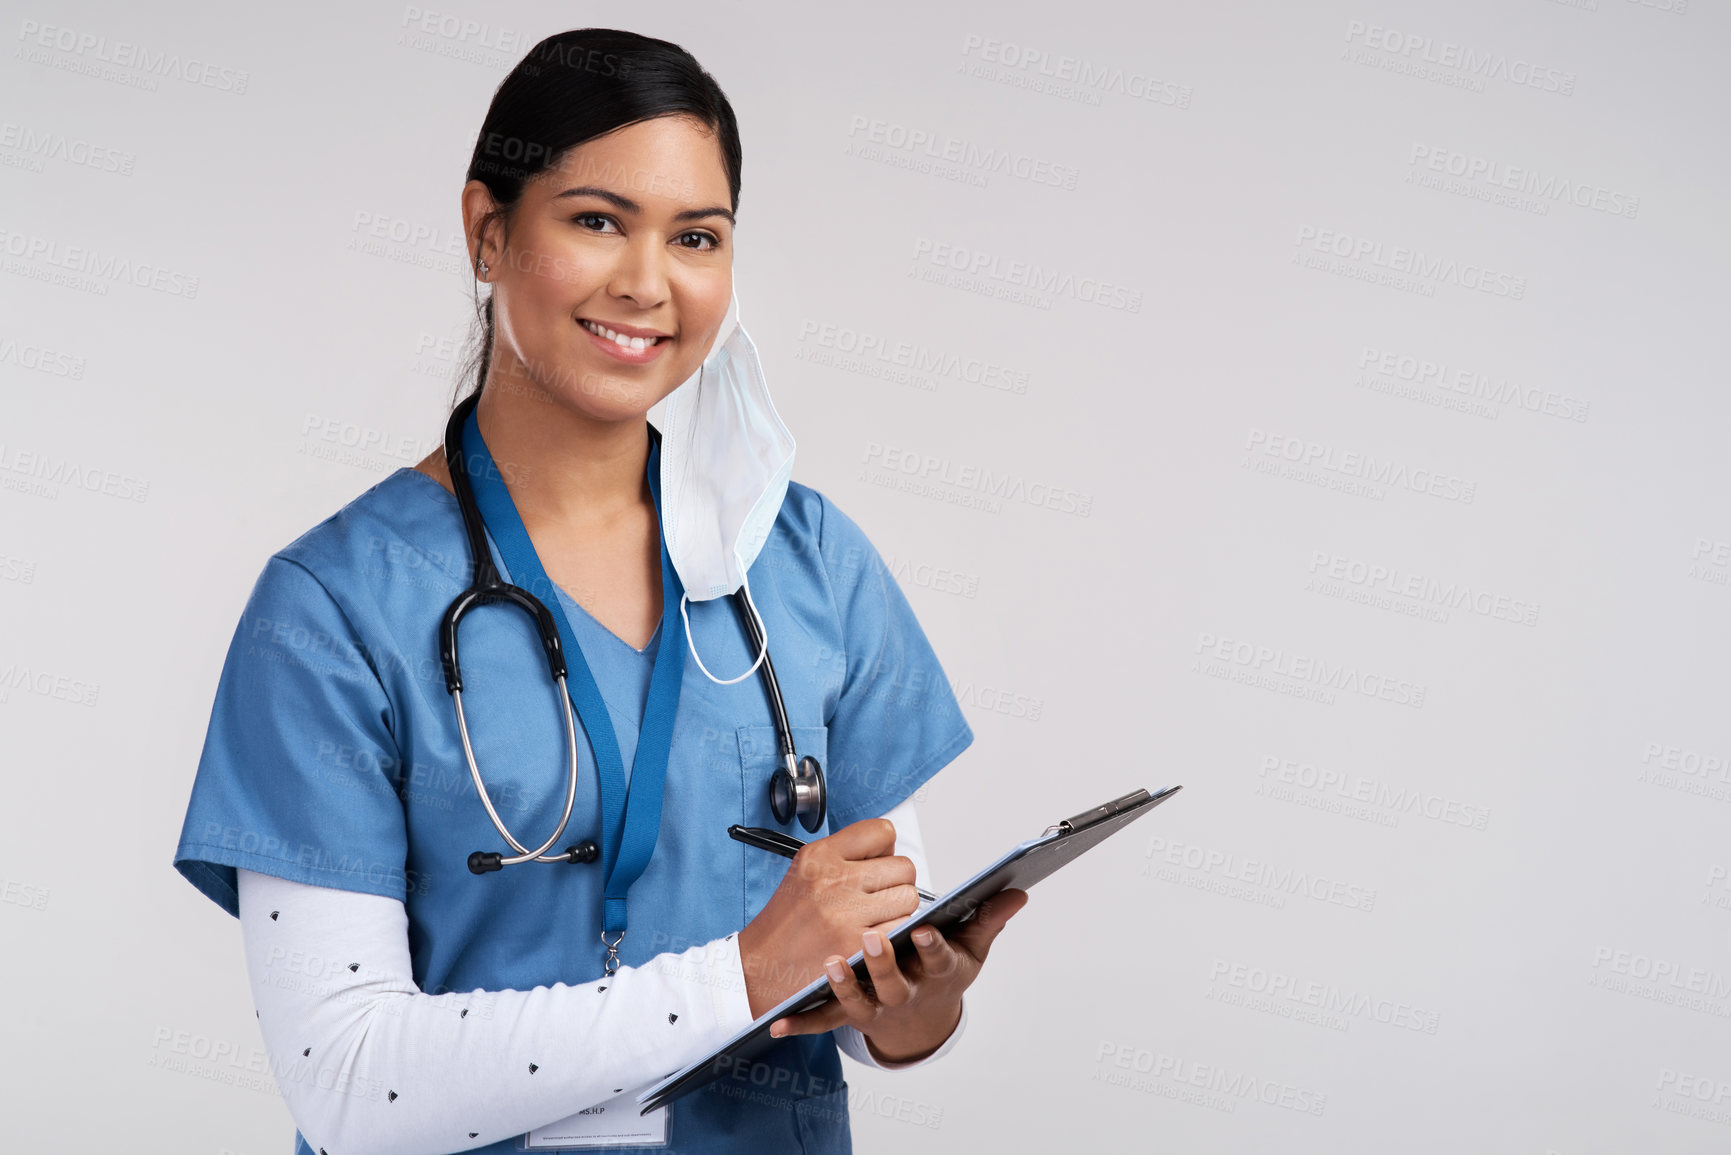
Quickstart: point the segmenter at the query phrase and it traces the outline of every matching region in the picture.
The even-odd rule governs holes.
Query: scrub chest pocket
[[[774,819],[769,803],[768,782],[780,763],[776,732],[771,724],[740,725],[736,730],[741,778],[743,824],[785,831],[805,842],[824,837],[833,832],[828,816],[817,832],[809,834],[795,822],[791,830]],[[745,846],[745,889],[747,922],[756,917],[779,885],[792,861],[780,855]],[[828,768],[828,728],[823,726],[793,726],[790,731],[799,756],[812,756]]]

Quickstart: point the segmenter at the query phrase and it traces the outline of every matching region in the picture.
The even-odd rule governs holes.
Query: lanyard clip
[[[617,932],[617,936],[611,944],[607,940],[607,933],[604,929],[599,937],[608,950],[604,964],[604,973],[608,976],[615,974],[619,966],[618,955],[618,948],[626,933],[622,930]]]

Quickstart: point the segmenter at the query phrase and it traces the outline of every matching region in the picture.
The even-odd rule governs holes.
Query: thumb
[[[1027,892],[1019,889],[1006,889],[984,901],[980,906],[977,915],[950,939],[954,945],[967,951],[979,963],[983,963],[994,940],[1008,922],[1028,901]]]

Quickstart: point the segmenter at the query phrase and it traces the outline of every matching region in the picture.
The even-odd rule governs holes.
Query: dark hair
[[[727,173],[732,211],[738,210],[742,154],[734,111],[718,84],[685,49],[675,44],[622,30],[593,28],[560,32],[537,43],[499,84],[478,135],[465,179],[485,183],[498,207],[481,222],[481,227],[502,219],[506,234],[527,182],[558,165],[569,149],[623,127],[659,116],[681,114],[695,118],[716,134]],[[473,373],[474,392],[482,388],[494,345],[494,317],[491,293],[482,301],[476,289],[479,348],[460,370],[457,388]]]

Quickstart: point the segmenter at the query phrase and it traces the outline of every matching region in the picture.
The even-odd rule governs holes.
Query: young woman
[[[925,867],[910,795],[973,740],[933,651],[869,540],[825,496],[788,480],[793,444],[770,405],[731,290],[741,153],[733,111],[715,81],[679,46],[620,31],[585,29],[545,39],[499,85],[475,145],[461,202],[484,328],[475,391],[451,423],[462,447],[398,471],[271,557],[255,586],[227,658],[174,865],[240,922],[260,1029],[305,1155],[403,1155],[659,1145],[680,1152],[849,1151],[851,1140],[838,1048],[872,1066],[908,1066],[942,1053],[961,1031],[963,994],[1024,893],[1007,891],[952,938],[929,932],[900,966],[883,935],[915,910]],[[776,1025],[770,1051],[643,1119],[633,1092],[697,1059],[825,972],[838,1001]],[[477,606],[440,645],[445,609],[480,577],[477,540],[506,580],[538,595],[557,626],[571,677],[557,684],[534,615],[500,601]],[[772,647],[793,745],[826,773],[823,811],[772,805],[768,782],[784,760],[760,662]],[[729,838],[731,824],[770,827],[812,840],[792,861]],[[480,511],[475,527],[460,516],[457,489],[467,480]],[[864,950],[869,990],[841,962]],[[645,415],[666,400],[658,430]]]

